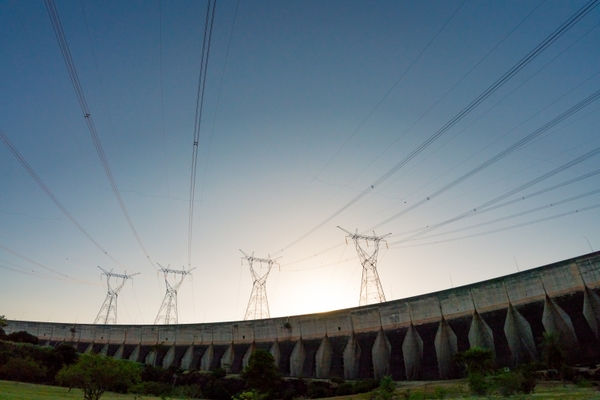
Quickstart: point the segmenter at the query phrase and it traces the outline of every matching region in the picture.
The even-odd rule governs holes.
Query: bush
[[[487,394],[491,390],[492,384],[490,378],[482,373],[474,372],[468,374],[467,380],[469,389],[471,393],[478,396],[482,396]]]
[[[391,400],[394,396],[395,388],[395,384],[390,376],[384,376],[381,380],[378,388],[372,394],[371,398],[375,400]]]
[[[32,359],[28,357],[24,358],[20,358],[12,357],[0,368],[2,375],[13,381],[37,383],[42,381],[46,375],[46,368],[41,366]]]
[[[249,389],[254,389],[261,393],[270,395],[273,394],[274,389],[278,387],[281,379],[274,358],[268,351],[261,349],[256,349],[250,356],[247,367],[243,370],[242,377]]]
[[[337,396],[343,396],[350,395],[354,393],[352,383],[348,382],[342,382],[337,388],[335,392],[336,397]]]
[[[149,382],[142,382],[134,385],[129,388],[129,393],[152,396],[161,397],[171,396],[173,393],[173,388],[171,385],[164,383],[148,381]]]
[[[333,397],[334,393],[333,388],[329,382],[318,381],[314,381],[309,383],[308,388],[306,393],[306,397],[311,398],[320,398]]]
[[[72,365],[63,367],[57,375],[56,379],[62,385],[70,387],[76,387],[84,390],[84,400],[98,400],[105,391],[127,392],[130,387],[140,381],[141,365],[128,361],[122,360],[118,360],[100,355],[87,353],[80,356],[78,362]]]
[[[13,342],[22,343],[27,343],[36,345],[39,344],[39,339],[35,336],[25,331],[21,331],[17,332],[14,332],[5,336],[4,340]]]
[[[380,384],[379,380],[369,379],[365,380],[356,381],[353,386],[353,393],[355,394],[366,393],[371,391],[377,388]]]

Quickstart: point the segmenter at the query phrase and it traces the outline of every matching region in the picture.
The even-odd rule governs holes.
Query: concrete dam
[[[506,366],[538,357],[541,352],[540,342],[544,332],[555,332],[561,335],[572,363],[600,363],[600,251],[530,270],[443,291],[372,305],[323,313],[257,320],[215,323],[168,325],[101,325],[53,323],[10,320],[6,332],[27,331],[48,345],[71,344],[81,352],[92,351],[114,357],[165,367],[175,366],[188,370],[208,370],[221,367],[232,373],[240,373],[253,350],[259,348],[271,351],[283,376],[298,377],[361,379],[390,375],[396,380],[429,380],[455,378],[459,373],[453,360],[454,354],[476,346],[493,350],[498,364]]]

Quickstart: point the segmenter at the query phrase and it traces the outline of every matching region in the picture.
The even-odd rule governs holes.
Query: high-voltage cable
[[[540,195],[574,183],[591,177],[600,174],[600,169],[599,169],[571,179],[552,186],[551,186],[521,197],[488,207],[475,213],[465,216],[463,219],[469,218],[499,209]],[[419,232],[427,228],[419,228],[393,235],[394,236],[401,236],[416,232]],[[426,238],[436,237],[451,232],[449,232],[427,236]]]
[[[547,131],[600,98],[600,89],[569,109],[507,148],[470,171],[405,209],[394,215],[379,223],[369,230],[379,227],[396,219],[419,207],[454,187],[520,148],[524,146]]]
[[[393,245],[403,243],[414,239],[436,229],[462,219],[501,201],[544,180],[549,178],[588,159],[599,154],[600,154],[600,146],[567,163],[550,171],[549,172],[530,181],[491,200],[484,203],[448,220],[429,226],[410,236],[395,242],[391,243]]]
[[[394,166],[387,172],[362,191],[351,200],[308,232],[280,250],[280,251],[290,247],[301,241],[309,235],[329,222],[334,218],[363,198],[424,150],[454,126],[489,97],[544,51],[596,7],[600,0],[591,0],[556,29],[540,43],[485,90],[431,136]]]
[[[530,209],[484,222],[453,230],[432,235],[421,237],[418,240],[424,240],[472,229],[488,225],[494,224],[526,215],[551,208],[577,200],[600,193],[600,189],[591,191],[575,196],[574,196]],[[479,212],[482,214],[490,209],[485,209]]]
[[[191,254],[193,231],[193,220],[195,196],[195,189],[197,170],[197,163],[203,107],[209,56],[216,5],[216,1],[209,0],[207,4],[207,9],[204,30],[204,34],[198,83],[196,107],[192,158],[190,184],[190,197],[189,208],[188,231],[188,267],[191,266]]]
[[[111,170],[98,135],[80,82],[77,73],[62,26],[54,0],[45,0],[46,7],[50,17],[57,40],[75,92],[82,112],[96,149],[113,192],[125,218],[135,238],[151,266],[155,268],[153,263],[135,227],[122,198]]]
[[[429,245],[454,241],[477,237],[523,227],[532,225],[543,222],[581,213],[595,209],[600,208],[600,204],[593,205],[570,211],[559,214],[525,222],[518,224],[493,230],[482,232],[460,237],[441,240],[433,242],[414,244],[403,246],[396,246],[395,248],[413,247]],[[399,241],[394,243],[400,243]]]
[[[68,219],[103,253],[118,265],[124,268],[124,266],[105,250],[79,223],[66,209],[45,184],[29,164],[10,141],[6,135],[0,129],[0,138],[15,157],[21,164],[38,185],[55,204]]]

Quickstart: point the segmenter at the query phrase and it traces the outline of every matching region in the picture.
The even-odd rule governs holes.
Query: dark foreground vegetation
[[[185,398],[257,400],[312,398],[325,398],[337,396],[348,396],[365,393],[362,398],[375,400],[441,398],[476,396],[499,396],[524,395],[532,393],[540,380],[548,379],[561,380],[564,386],[573,383],[580,387],[597,387],[600,379],[600,370],[595,368],[586,370],[566,365],[567,358],[558,335],[547,333],[542,340],[542,353],[540,359],[520,364],[513,368],[496,368],[492,350],[474,348],[456,355],[455,360],[457,367],[463,370],[464,384],[449,386],[443,383],[425,390],[416,383],[395,383],[387,376],[379,380],[346,381],[340,378],[332,378],[328,380],[311,380],[299,378],[281,378],[272,355],[264,350],[257,350],[252,353],[247,366],[241,375],[227,375],[226,371],[219,368],[209,372],[193,371],[183,371],[174,367],[166,369],[124,360],[119,360],[92,353],[78,354],[71,344],[62,344],[56,347],[40,346],[36,337],[24,332],[17,332],[6,335],[1,327],[6,322],[0,315],[0,380],[46,384],[81,389],[85,400],[97,400],[106,392],[129,393],[135,396],[148,396]]]

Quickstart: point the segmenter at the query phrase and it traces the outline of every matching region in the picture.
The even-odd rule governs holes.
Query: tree
[[[493,371],[493,354],[491,350],[477,347],[474,347],[462,353],[457,353],[454,357],[455,361],[464,365],[468,373],[467,378],[469,388],[475,395],[485,395],[491,388],[492,381],[491,383],[490,375]]]
[[[5,335],[6,336],[3,328],[9,325],[4,315],[0,315],[0,339],[4,339]]]
[[[87,353],[80,356],[78,362],[72,365],[63,367],[58,373],[56,378],[59,383],[71,387],[83,388],[85,400],[98,400],[106,390],[121,391],[125,391],[134,384],[140,381],[141,365],[136,363],[124,360],[118,360],[100,355]]]
[[[245,381],[248,388],[257,390],[260,393],[270,395],[279,385],[281,378],[279,373],[273,356],[267,351],[262,349],[258,349],[253,351],[249,359],[248,364],[242,373],[242,377]]]
[[[38,382],[46,376],[46,369],[31,358],[29,357],[11,357],[0,369],[0,373],[12,380],[19,382]]]

